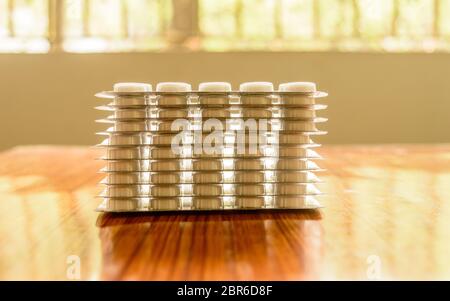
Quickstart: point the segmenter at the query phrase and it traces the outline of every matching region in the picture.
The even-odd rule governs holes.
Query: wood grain
[[[95,159],[99,154],[97,150],[84,147],[57,147],[35,146],[15,148],[0,154],[0,279],[54,279],[67,280],[68,256],[75,255],[80,258],[81,279],[136,280],[252,280],[353,279],[450,279],[450,145],[391,146],[336,146],[323,148],[321,152],[327,159],[322,164],[329,170],[321,176],[326,182],[324,190],[329,194],[321,200],[326,207],[320,211],[249,212],[161,214],[98,214],[94,210],[100,201],[94,197],[99,190],[96,184],[102,176],[96,172],[103,164]]]

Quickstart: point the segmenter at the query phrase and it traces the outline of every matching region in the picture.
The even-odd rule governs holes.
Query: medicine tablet
[[[152,90],[152,86],[151,84],[141,83],[125,82],[121,82],[123,83],[116,83],[113,88],[114,92],[151,92]]]
[[[309,93],[316,92],[316,84],[312,82],[290,82],[286,83],[283,83],[279,85],[279,91],[282,92],[292,92]]]
[[[157,92],[175,92],[173,93],[182,92],[190,92],[192,89],[190,84],[182,82],[162,82],[157,84],[156,89]]]
[[[232,90],[231,85],[230,83],[226,82],[204,82],[199,84],[199,91],[202,92],[229,92]]]
[[[240,91],[243,92],[271,92],[274,90],[273,85],[271,82],[245,82],[247,83],[242,83],[240,86]]]

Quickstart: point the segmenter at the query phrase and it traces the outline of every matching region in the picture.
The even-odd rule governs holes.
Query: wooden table
[[[329,194],[321,200],[325,208],[319,211],[202,213],[164,214],[100,214],[94,211],[100,200],[94,197],[99,190],[96,184],[103,176],[97,173],[103,162],[94,160],[99,151],[84,147],[19,147],[0,153],[0,279],[71,279],[80,275],[81,279],[213,280],[227,279],[238,280],[359,279],[450,279],[450,145],[411,146],[336,146],[323,148],[321,152],[327,159],[322,165],[330,170],[321,177],[327,182],[323,189]]]

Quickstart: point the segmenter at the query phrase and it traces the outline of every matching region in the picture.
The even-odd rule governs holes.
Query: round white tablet
[[[204,82],[199,84],[199,91],[204,92],[227,92],[231,91],[231,84],[227,82]]]
[[[316,84],[312,82],[287,82],[289,83],[284,83],[279,85],[279,91],[282,92],[301,92],[305,93],[316,92]]]
[[[240,91],[243,92],[271,92],[274,90],[273,85],[272,83],[268,82],[245,82],[247,83],[242,83],[240,86]]]
[[[157,84],[156,89],[157,92],[190,92],[192,89],[190,84],[182,82],[162,82]]]
[[[113,88],[114,92],[151,92],[152,90],[152,86],[151,84],[141,83],[127,82],[124,82],[120,83],[116,83]]]

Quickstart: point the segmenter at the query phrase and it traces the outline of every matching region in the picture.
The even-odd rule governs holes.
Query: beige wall
[[[231,81],[235,87],[242,81],[272,81],[277,84],[286,81],[306,80],[318,82],[320,89],[330,92],[329,108],[323,115],[331,119],[324,128],[329,130],[329,135],[318,140],[325,143],[385,143],[450,142],[450,54],[399,54],[301,53],[132,53],[126,54],[50,54],[39,55],[7,54],[0,55],[0,121],[0,149],[22,144],[94,144],[100,140],[93,133],[102,128],[93,121],[103,114],[92,109],[94,105],[100,103],[92,96],[95,92],[108,89],[116,81],[141,81],[155,83],[162,81],[186,81],[196,85],[201,81]]]

